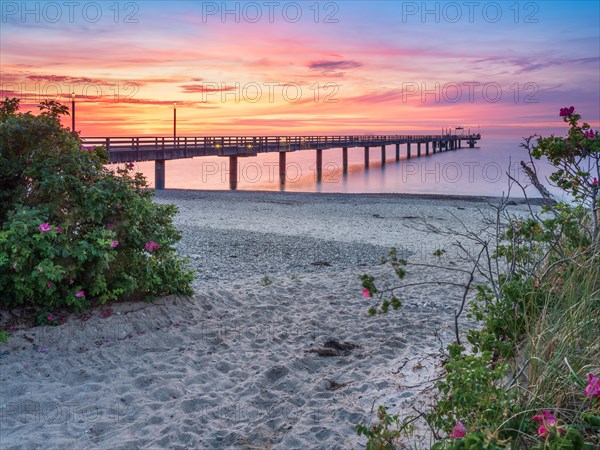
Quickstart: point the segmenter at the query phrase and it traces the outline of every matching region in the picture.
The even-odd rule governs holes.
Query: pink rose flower
[[[38,228],[40,231],[41,232],[47,232],[52,230],[52,227],[47,223],[41,223]]]
[[[595,134],[593,130],[589,129],[591,130],[583,131],[583,133],[586,137],[590,139],[594,139],[595,138]]]
[[[59,234],[63,232],[63,229],[59,226],[57,226],[55,231],[58,235]]]
[[[119,241],[113,241],[111,244],[111,248],[115,248],[119,245]]]
[[[574,109],[576,109],[572,106],[568,108],[561,108],[560,111],[560,116],[562,117],[566,117],[571,115],[574,113]]]
[[[457,421],[455,427],[453,428],[451,433],[449,437],[453,439],[466,437],[466,434],[467,430],[464,424],[463,424],[459,421]]]
[[[547,410],[541,410],[541,414],[535,415],[531,418],[534,422],[543,423],[545,422],[551,426],[554,426],[557,422],[557,420],[555,416]]]
[[[50,281],[48,281],[47,284],[47,288],[51,288],[53,287],[53,283]]]
[[[157,243],[153,241],[147,241],[145,245],[145,249],[149,252],[151,252],[160,248],[160,245]]]
[[[77,291],[75,295],[77,298],[81,298],[85,297],[85,293],[84,290],[81,290]]]
[[[362,292],[364,298],[367,299],[371,297],[371,295],[370,291],[366,288],[363,287]]]
[[[532,418],[533,421],[541,424],[538,428],[538,435],[541,437],[548,435],[551,429],[555,427],[558,433],[561,434],[564,432],[564,429],[560,427],[556,427],[557,426],[557,420],[555,416],[547,410],[542,410],[541,414],[535,415]]]
[[[585,390],[586,396],[591,398],[596,397],[596,398],[600,398],[600,378],[597,377],[590,373],[588,375],[588,384]]]

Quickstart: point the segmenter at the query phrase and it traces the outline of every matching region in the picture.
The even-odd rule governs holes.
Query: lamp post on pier
[[[72,96],[71,112],[72,118],[72,132],[75,132],[75,94],[73,91]]]
[[[176,102],[174,102],[173,105],[173,130],[174,144],[176,147],[176,136],[177,138],[176,130]]]

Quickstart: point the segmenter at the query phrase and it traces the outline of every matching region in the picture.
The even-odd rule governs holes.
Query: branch
[[[458,345],[461,345],[459,334],[458,320],[464,309],[465,304],[467,296],[474,278],[474,274],[477,268],[480,259],[483,253],[485,248],[482,248],[479,254],[476,262],[473,267],[472,271],[470,273],[470,277],[465,289],[463,296],[461,305],[459,311],[455,313],[455,332],[456,338]]]
[[[521,166],[524,171],[530,179],[532,183],[544,199],[556,201],[552,195],[538,179],[537,172],[530,167],[523,161],[521,161]]]

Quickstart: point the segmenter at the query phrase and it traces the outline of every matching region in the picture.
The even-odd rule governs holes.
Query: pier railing
[[[457,140],[469,141],[481,139],[479,135],[353,135],[341,136],[225,136],[217,137],[213,136],[143,137],[83,137],[84,145],[105,146],[109,152],[111,162],[144,161],[162,159],[172,159],[187,158],[199,156],[246,156],[269,152],[284,152],[304,150],[319,150],[335,148],[373,146],[399,144],[459,141]]]

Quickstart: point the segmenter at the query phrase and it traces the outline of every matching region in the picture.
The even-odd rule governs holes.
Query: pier
[[[401,146],[405,146],[406,158],[420,157],[423,153],[427,156],[441,152],[463,148],[463,142],[472,149],[481,138],[481,134],[459,135],[372,135],[350,136],[246,136],[213,137],[209,136],[193,137],[186,136],[176,137],[93,137],[83,138],[84,145],[105,146],[109,153],[109,162],[114,163],[155,161],[155,189],[160,190],[165,189],[166,161],[168,160],[209,156],[229,157],[229,180],[231,189],[236,189],[238,181],[238,158],[255,156],[259,153],[279,153],[279,174],[282,184],[285,179],[286,158],[287,153],[306,150],[316,150],[316,172],[319,179],[322,172],[322,151],[335,148],[342,149],[342,164],[344,175],[348,170],[348,149],[362,147],[364,151],[364,165],[368,169],[371,147],[381,147],[381,161],[385,164],[387,146],[394,145],[396,162],[401,160]],[[416,147],[416,154],[412,153]]]

